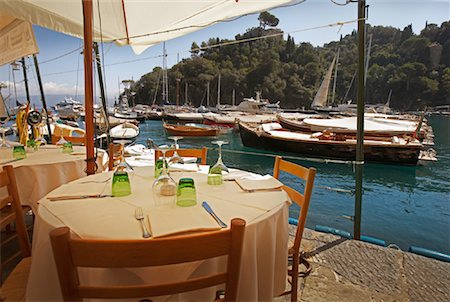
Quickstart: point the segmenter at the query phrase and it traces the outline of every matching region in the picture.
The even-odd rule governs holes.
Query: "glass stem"
[[[218,163],[222,164],[222,158],[221,145],[219,145],[218,158]]]
[[[166,163],[166,151],[162,151],[163,163],[161,174],[162,175],[168,175]]]

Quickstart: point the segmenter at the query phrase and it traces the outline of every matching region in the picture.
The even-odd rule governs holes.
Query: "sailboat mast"
[[[218,84],[217,99],[217,106],[220,106],[220,93],[221,79],[221,75],[219,72],[218,79]]]
[[[233,89],[232,92],[232,106],[235,106],[235,89]]]
[[[333,90],[331,103],[333,106],[335,99],[336,84],[337,80],[338,64],[339,61],[340,49],[338,49],[338,53],[337,54],[335,70],[333,86]]]
[[[162,90],[163,97],[163,101],[164,103],[168,103],[169,96],[168,95],[168,87],[167,68],[167,56],[166,51],[165,42],[163,42],[163,92]]]
[[[21,58],[23,70],[24,82],[26,91],[27,101],[29,103],[31,102],[29,90],[27,75],[25,61],[25,57]]]
[[[184,105],[187,105],[188,103],[188,84],[189,83],[185,82],[185,96]]]
[[[210,105],[209,106],[210,102],[209,104],[210,98],[210,83],[208,80],[207,85],[207,94],[206,105],[207,109]]]

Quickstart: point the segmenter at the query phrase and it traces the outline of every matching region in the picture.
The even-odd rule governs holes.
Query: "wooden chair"
[[[1,231],[15,222],[15,234],[10,236],[5,240],[2,239],[2,246],[11,242],[13,239],[18,238],[20,250],[3,261],[1,265],[3,269],[14,261],[20,258],[24,258],[15,267],[6,280],[2,285],[0,293],[0,300],[15,301],[19,301],[24,298],[25,292],[31,260],[31,249],[24,217],[25,213],[31,210],[29,207],[22,207],[18,193],[16,180],[13,167],[10,165],[4,166],[0,174],[0,188],[7,187],[8,196],[0,200],[0,219]]]
[[[123,146],[122,144],[118,144],[110,143],[109,146],[108,153],[109,159],[109,163],[108,165],[109,171],[112,171],[117,164],[122,160],[122,156]]]
[[[73,145],[77,145],[81,146],[86,144],[86,139],[85,137],[71,136],[63,136],[66,141],[71,142],[72,142]],[[61,138],[61,136],[53,135],[52,136],[52,144],[55,145],[56,145]]]
[[[237,291],[239,276],[241,256],[245,226],[245,221],[241,219],[233,219],[231,223],[231,229],[192,235],[177,236],[148,240],[101,240],[72,238],[69,227],[63,227],[53,230],[50,235],[55,260],[64,301],[80,301],[84,298],[99,298],[103,299],[124,298],[142,298],[175,294],[209,287],[225,283],[225,301],[237,301]],[[154,284],[139,284],[114,286],[92,285],[80,285],[77,267],[115,268],[161,266],[196,261],[216,257],[228,254],[228,262],[227,271],[215,274],[198,277],[183,281]]]
[[[292,256],[292,269],[288,271],[288,275],[292,278],[291,290],[282,294],[291,294],[291,301],[297,301],[299,267],[301,242],[307,216],[311,196],[316,172],[316,168],[306,168],[301,166],[284,160],[278,155],[275,160],[273,176],[278,179],[281,171],[283,171],[295,176],[305,181],[305,185],[303,195],[289,186],[284,185],[283,188],[288,194],[292,201],[296,203],[301,208],[298,219],[298,224],[293,246],[289,247],[289,256]]]
[[[207,155],[207,149],[206,147],[202,147],[202,149],[177,149],[177,153],[182,157],[194,157],[199,158],[201,159],[201,163],[202,165],[206,165]],[[162,157],[162,152],[158,150],[155,150],[155,161],[161,157]],[[169,157],[173,155],[174,151],[175,150],[170,150],[166,152],[166,156]]]

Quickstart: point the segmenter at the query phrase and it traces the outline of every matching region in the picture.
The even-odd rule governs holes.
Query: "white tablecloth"
[[[84,146],[74,146],[74,150],[73,154],[62,153],[62,150],[52,145],[47,145],[42,147],[37,151],[27,154],[27,158],[20,160],[2,164],[12,159],[12,150],[8,149],[0,149],[0,168],[4,165],[13,165],[19,189],[19,196],[22,204],[30,206],[35,213],[37,209],[37,201],[44,197],[48,193],[61,185],[82,177],[86,176],[85,170],[86,166],[85,160],[86,158]],[[97,160],[98,168],[98,172],[102,172],[104,163],[108,158],[106,154],[103,150],[99,150]],[[6,194],[5,187],[0,190],[0,197]]]
[[[239,301],[269,301],[284,291],[287,268],[288,210],[290,202],[285,191],[247,193],[242,191],[234,181],[226,181],[222,186],[207,186],[205,174],[190,172],[172,172],[175,181],[182,177],[193,177],[196,185],[198,204],[206,199],[216,213],[228,224],[233,217],[241,217],[247,221],[244,243],[239,290]],[[66,225],[82,238],[139,239],[142,235],[138,222],[134,218],[134,210],[137,205],[143,207],[145,213],[149,213],[154,207],[151,189],[153,181],[153,167],[137,167],[131,176],[132,184],[132,194],[126,197],[74,200],[51,202],[45,198],[41,199],[35,225],[32,252],[32,263],[26,296],[28,301],[51,301],[62,300],[48,233],[54,228]],[[165,267],[138,269],[82,269],[82,280],[96,284],[106,282],[118,283],[163,281],[188,278],[199,274],[217,272],[225,267],[224,257],[201,262]],[[162,297],[152,301],[212,301],[216,288],[167,297]],[[107,172],[80,179],[59,188],[49,195],[66,195],[72,188],[80,188],[80,182],[107,180],[113,172]],[[98,183],[84,184],[96,187],[105,194],[110,193],[111,184],[110,180],[104,184]]]

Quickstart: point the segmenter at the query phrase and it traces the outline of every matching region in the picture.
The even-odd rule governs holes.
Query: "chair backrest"
[[[23,258],[31,256],[31,249],[24,217],[24,212],[19,197],[15,175],[13,166],[8,165],[3,167],[3,169],[0,173],[0,188],[6,187],[8,195],[5,197],[0,199],[0,224],[2,230],[13,222],[15,222],[15,227],[21,250],[2,263],[2,266],[11,260],[12,260],[21,255]]]
[[[273,176],[278,179],[281,171],[283,171],[295,176],[305,181],[305,185],[304,189],[303,194],[299,192],[288,186],[284,185],[283,188],[288,194],[292,201],[299,205],[301,208],[298,219],[298,224],[295,238],[293,248],[295,251],[299,251],[306,220],[310,201],[316,173],[316,168],[306,168],[300,165],[295,164],[284,160],[278,155],[275,160]]]
[[[201,159],[201,163],[202,165],[206,165],[207,155],[207,149],[206,147],[202,147],[202,149],[177,149],[177,153],[182,157],[194,157],[199,158]],[[161,157],[162,157],[162,152],[156,149],[155,154],[155,161]],[[173,155],[174,151],[175,150],[170,150],[166,152],[166,156],[169,157]]]
[[[108,151],[109,161],[108,167],[110,171],[114,169],[115,165],[122,160],[122,154],[123,146],[122,144],[118,144],[110,143]]]
[[[176,236],[147,240],[100,240],[72,238],[69,227],[62,227],[54,230],[50,233],[50,237],[64,301],[79,301],[84,298],[100,298],[104,299],[123,298],[139,298],[175,294],[213,286],[225,283],[225,301],[236,301],[245,224],[244,220],[236,218],[231,221],[231,229],[192,235]],[[91,285],[80,285],[77,267],[114,268],[161,266],[202,260],[216,257],[228,254],[228,262],[227,271],[176,282],[153,284],[139,284],[115,286]]]
[[[63,136],[66,141],[71,142],[72,142],[73,145],[85,145],[86,143],[86,139],[85,137],[71,136]],[[61,136],[56,135],[52,134],[52,144],[56,145],[61,138]]]

